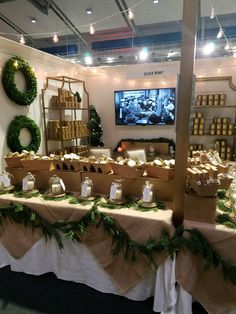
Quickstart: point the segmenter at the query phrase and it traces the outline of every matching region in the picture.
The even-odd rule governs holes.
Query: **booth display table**
[[[175,283],[175,261],[170,260],[166,253],[155,254],[155,262],[160,266],[157,272],[152,270],[145,254],[138,254],[135,261],[126,260],[121,252],[115,257],[111,255],[112,239],[101,226],[90,226],[87,233],[82,237],[82,243],[76,244],[69,239],[63,238],[63,250],[59,249],[54,239],[45,241],[40,229],[33,229],[13,222],[6,218],[0,229],[0,268],[10,264],[12,271],[22,271],[26,273],[38,275],[49,272],[54,272],[58,278],[78,282],[84,283],[102,292],[119,294],[134,300],[143,300],[154,295],[154,311],[160,311],[165,310],[176,302]],[[117,209],[99,208],[101,212],[113,217],[132,239],[138,242],[146,243],[149,238],[160,239],[162,231],[167,231],[171,237],[174,231],[171,221],[172,210],[141,212],[128,208]],[[20,199],[9,194],[0,196],[0,207],[11,204],[22,204],[33,210],[50,223],[61,221],[76,221],[86,214],[91,206],[78,204],[69,204],[67,200],[57,201],[46,201],[40,197],[35,197],[28,199]]]
[[[203,305],[206,310],[211,314],[236,313],[236,301],[236,285],[233,285],[230,281],[225,278],[221,269],[217,267],[210,267],[209,271],[204,270],[204,264],[207,262],[203,260],[202,255],[192,255],[189,251],[181,250],[178,254],[176,262],[176,279],[178,283],[184,290],[188,291],[190,299],[194,298]],[[186,220],[184,220],[184,229],[196,229],[202,233],[223,259],[232,265],[236,265],[236,253],[235,249],[236,245],[236,230],[230,229],[224,226],[217,224],[212,224]]]

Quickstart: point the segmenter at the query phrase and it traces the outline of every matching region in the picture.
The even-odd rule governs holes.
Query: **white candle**
[[[91,186],[88,186],[85,182],[82,186],[81,191],[81,196],[84,197],[89,197],[91,196],[91,192],[92,192]]]
[[[34,181],[28,181],[28,190],[34,190]]]
[[[117,189],[115,195],[115,199],[117,200],[121,200],[122,198],[122,191]]]
[[[59,184],[52,184],[52,193],[55,194],[60,194],[61,192],[61,185]]]

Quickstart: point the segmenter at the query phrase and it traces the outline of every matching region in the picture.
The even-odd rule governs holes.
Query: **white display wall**
[[[38,152],[44,152],[43,123],[41,105],[41,90],[45,84],[45,77],[63,75],[85,80],[87,89],[90,97],[90,104],[95,105],[101,118],[103,130],[104,130],[103,140],[106,146],[115,146],[121,138],[152,138],[165,137],[171,139],[175,139],[175,126],[115,126],[114,90],[130,90],[144,88],[177,87],[177,79],[179,71],[179,62],[173,62],[149,64],[144,64],[117,66],[94,68],[89,69],[69,62],[65,60],[0,37],[0,68],[1,72],[6,61],[13,56],[17,55],[21,57],[31,65],[35,69],[38,85],[38,93],[37,97],[31,105],[26,107],[17,105],[8,98],[0,83],[1,104],[0,125],[0,151],[2,158],[0,166],[1,170],[5,168],[4,156],[9,150],[6,144],[6,136],[8,125],[16,115],[26,115],[35,120],[41,130],[42,138],[42,143]],[[233,81],[236,85],[236,59],[232,57],[227,58],[201,59],[197,60],[195,73],[196,77],[203,76],[233,76]],[[196,90],[200,93],[224,92],[226,88],[225,83],[219,82],[214,83],[214,91],[209,83],[198,83]],[[227,88],[227,98],[231,105],[236,105],[236,93]],[[217,109],[220,117],[230,116],[233,120],[236,114],[230,109],[224,109],[224,111]],[[57,86],[51,86],[51,90],[46,101],[49,101],[50,95],[57,93]],[[16,75],[16,82],[19,89],[24,87],[21,84],[20,76]],[[206,144],[213,139],[206,137],[202,137],[199,141]],[[156,75],[143,75],[151,71]],[[196,141],[191,138],[191,142]]]
[[[86,84],[90,95],[90,103],[96,106],[101,117],[104,133],[103,138],[105,145],[115,147],[121,138],[153,138],[164,137],[175,140],[175,126],[121,126],[115,125],[114,91],[119,90],[128,90],[144,88],[177,87],[177,82],[180,62],[168,62],[166,63],[143,64],[109,67],[87,70]],[[236,58],[230,57],[225,58],[208,58],[196,60],[195,73],[196,77],[223,76],[232,76],[234,84],[236,85]],[[227,105],[236,105],[236,92],[232,91],[225,82],[220,81],[213,83],[197,83],[196,88],[196,94],[223,93],[224,91],[227,95]],[[231,109],[212,109],[211,115],[222,117],[231,117],[234,124],[235,122],[235,112]],[[205,137],[191,138],[191,142],[203,143],[205,147],[209,148],[209,143],[213,143],[215,139],[204,136]],[[158,75],[155,76],[145,77],[144,73],[151,70]],[[232,145],[233,139],[228,138]]]
[[[5,167],[4,155],[10,150],[6,144],[6,136],[9,123],[13,120],[15,116],[21,115],[25,115],[35,120],[41,131],[42,142],[39,149],[39,153],[44,152],[43,120],[41,107],[42,103],[41,91],[45,86],[45,76],[53,76],[62,75],[79,78],[83,80],[83,70],[81,66],[73,64],[67,61],[32,48],[18,44],[18,43],[2,38],[0,38],[0,71],[2,72],[5,62],[15,55],[19,56],[29,63],[32,68],[34,68],[37,79],[37,87],[38,93],[33,103],[29,106],[22,106],[18,105],[9,99],[5,92],[1,83],[0,84],[0,97],[1,101],[0,118],[0,153],[1,157],[0,171],[2,171]],[[21,75],[17,73],[15,77],[16,84],[19,90],[24,90],[24,78],[22,79]],[[50,94],[57,94],[57,85],[55,82],[55,86],[50,86],[46,102],[49,101]],[[22,139],[24,142],[24,134],[23,135]]]

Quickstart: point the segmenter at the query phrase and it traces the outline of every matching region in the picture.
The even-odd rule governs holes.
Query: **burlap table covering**
[[[176,265],[176,279],[178,283],[198,301],[200,302],[209,313],[216,314],[224,312],[231,309],[236,308],[236,285],[231,284],[229,280],[225,279],[221,270],[218,268],[211,267],[208,271],[203,270],[203,258],[199,255],[193,255],[186,251],[180,251],[177,256]],[[217,224],[211,224],[185,220],[183,225],[187,229],[196,228],[207,238],[209,242],[224,259],[236,267],[236,231]]]
[[[151,271],[147,258],[142,254],[138,254],[136,262],[131,262],[125,261],[122,253],[115,257],[112,256],[111,252],[112,238],[100,227],[90,226],[87,233],[83,238],[83,242],[89,249],[98,261],[102,267],[114,281],[121,291],[125,292],[143,280]],[[118,210],[111,210],[104,208],[99,208],[99,210],[110,215],[126,230],[133,240],[145,243],[149,237],[153,237],[158,241],[163,230],[167,230],[171,236],[175,232],[171,222],[172,210],[161,210],[157,212],[140,212],[125,208]],[[42,217],[46,219],[51,223],[58,221],[72,221],[79,220],[88,210],[91,206],[74,205],[69,204],[67,200],[59,201],[46,201],[41,198],[20,199],[10,195],[0,195],[0,207],[10,203],[16,204],[18,203],[23,204],[36,211]],[[0,241],[11,255],[15,258],[20,258],[43,236],[40,230],[33,230],[11,222],[8,219],[0,229]],[[167,255],[164,253],[160,254],[155,254],[156,263],[159,265],[165,261]]]

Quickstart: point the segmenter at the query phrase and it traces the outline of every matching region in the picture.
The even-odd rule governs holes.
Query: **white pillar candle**
[[[55,194],[60,194],[61,192],[61,185],[59,184],[52,184],[52,193]]]
[[[115,199],[117,200],[121,200],[122,198],[122,191],[117,189],[116,190]]]
[[[34,181],[28,181],[28,185],[27,188],[28,186],[28,190],[34,190]]]

